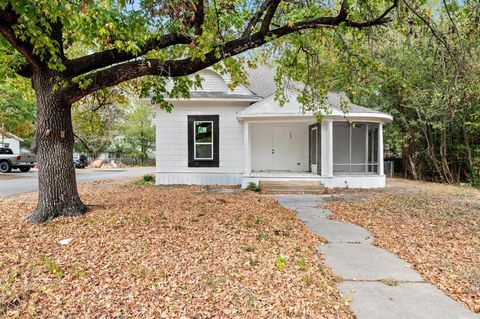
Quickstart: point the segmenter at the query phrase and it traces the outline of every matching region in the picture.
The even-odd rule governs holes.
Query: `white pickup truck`
[[[9,173],[13,169],[18,169],[22,172],[27,172],[35,166],[36,160],[35,155],[26,153],[19,155],[21,154],[14,154],[10,148],[0,148],[0,173]]]

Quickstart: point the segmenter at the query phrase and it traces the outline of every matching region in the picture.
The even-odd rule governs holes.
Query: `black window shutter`
[[[188,122],[187,126],[188,134],[188,167],[219,167],[219,115],[188,115]],[[203,160],[195,160],[194,147],[194,121],[213,121],[213,159]]]

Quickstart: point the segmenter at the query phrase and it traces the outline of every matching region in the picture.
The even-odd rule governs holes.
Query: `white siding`
[[[194,185],[210,185],[214,184],[221,185],[241,185],[242,181],[242,174],[214,173],[166,173],[156,172],[156,183],[162,185],[177,185],[181,184]]]
[[[20,154],[20,141],[16,139],[7,137],[2,137],[0,134],[0,147],[7,147],[11,149],[12,149],[13,153],[16,154]]]
[[[156,165],[158,173],[205,173],[243,174],[244,163],[243,148],[243,124],[236,119],[236,112],[246,107],[245,101],[241,103],[229,102],[180,101],[174,103],[175,107],[171,114],[157,108],[156,117]],[[188,136],[187,131],[188,115],[219,115],[219,158],[220,160],[219,167],[188,167]],[[180,176],[175,178],[170,175],[158,176],[161,178],[173,178],[179,181],[184,181],[188,177]],[[179,184],[187,182],[176,182],[172,179],[172,183]],[[207,178],[199,176],[195,178],[203,178]]]

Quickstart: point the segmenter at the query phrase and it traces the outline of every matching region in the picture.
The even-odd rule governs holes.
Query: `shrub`
[[[155,183],[155,177],[154,175],[146,174],[148,175],[144,175],[142,180],[144,181],[142,182],[149,183]]]
[[[260,186],[253,182],[251,182],[247,185],[247,189],[251,191],[258,192],[262,191],[261,190]]]
[[[470,178],[470,184],[475,188],[476,188],[480,189],[480,176],[476,175],[472,175]]]

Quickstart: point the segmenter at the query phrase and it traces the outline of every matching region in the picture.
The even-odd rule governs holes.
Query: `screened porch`
[[[380,164],[379,157],[383,157],[383,152],[379,155],[379,142],[382,138],[379,138],[379,124],[375,123],[359,123],[351,124],[344,122],[333,122],[333,175],[360,175],[379,174],[379,166]]]

